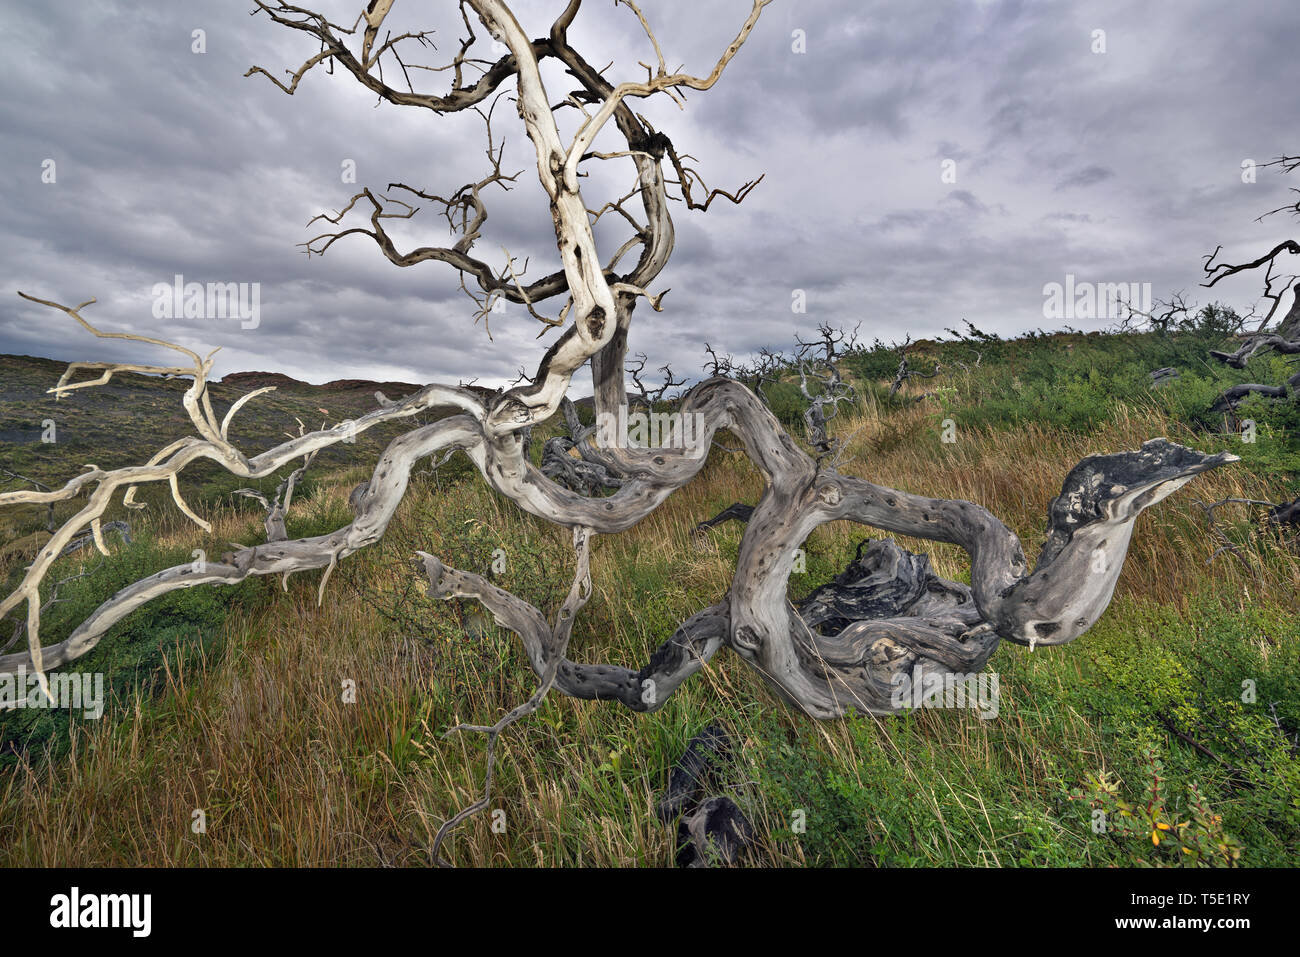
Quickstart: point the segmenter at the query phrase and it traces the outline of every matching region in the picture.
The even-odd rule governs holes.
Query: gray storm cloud
[[[629,349],[697,377],[706,340],[735,355],[792,344],[794,329],[825,321],[889,340],[938,334],[963,318],[1003,335],[1043,326],[1043,286],[1072,274],[1087,282],[1150,282],[1157,295],[1197,286],[1200,257],[1220,244],[1251,259],[1288,235],[1289,221],[1253,219],[1286,201],[1288,182],[1265,170],[1254,185],[1241,182],[1241,163],[1296,151],[1297,99],[1300,65],[1292,54],[1295,13],[1270,0],[1225,5],[1199,0],[1143,3],[776,1],[714,91],[690,95],[685,112],[663,99],[643,105],[647,117],[696,158],[710,186],[731,187],[767,175],[741,207],[717,201],[705,215],[674,207],[679,245],[658,286],[673,288],[660,315],[639,309]],[[358,187],[400,181],[444,195],[485,171],[483,126],[476,117],[448,117],[377,103],[348,76],[311,72],[291,98],[247,68],[294,69],[315,52],[308,39],[250,15],[245,4],[53,0],[0,11],[0,116],[4,229],[0,230],[0,351],[53,357],[151,360],[136,345],[96,341],[63,317],[17,299],[16,289],[68,303],[98,297],[86,316],[107,328],[172,339],[205,351],[220,346],[216,372],[271,368],[314,381],[343,377],[505,383],[536,363],[550,341],[520,306],[493,317],[490,340],[446,264],[396,268],[364,236],[342,240],[322,259],[303,255],[310,217],[341,208]],[[546,204],[513,104],[500,104],[493,129],[507,138],[507,169],[524,171],[513,192],[489,194],[490,220],[476,251],[497,266],[507,248],[538,277],[558,267]],[[706,71],[746,15],[748,0],[643,0],[670,63]],[[179,274],[194,282],[260,283],[259,324],[155,316],[149,291]],[[628,10],[592,1],[580,13],[571,35],[592,61],[616,60],[610,77],[636,77],[653,53]],[[445,240],[446,228],[429,209],[392,229],[401,246]],[[455,3],[408,5],[401,27],[455,30]],[[631,165],[595,175],[583,190],[593,208],[627,190]],[[563,4],[528,0],[516,8],[528,31],[540,36]],[[355,18],[360,2],[321,5],[337,23]],[[1243,285],[1214,293],[1247,305],[1257,290]],[[806,290],[808,314],[791,314],[792,289]],[[555,100],[573,84],[548,66]],[[206,53],[193,53],[193,31],[204,30]],[[345,163],[356,164],[355,187],[340,177]],[[438,90],[444,73],[413,78]],[[1094,52],[1096,31],[1105,31],[1105,53]],[[603,251],[622,241],[602,229]],[[437,34],[440,55],[455,34]],[[52,159],[55,182],[41,176]]]

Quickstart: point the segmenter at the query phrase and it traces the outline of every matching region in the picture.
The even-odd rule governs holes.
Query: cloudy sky
[[[716,88],[690,95],[685,112],[663,98],[637,107],[695,158],[709,185],[732,188],[763,173],[767,176],[741,207],[717,201],[706,215],[674,207],[678,247],[653,291],[671,286],[661,314],[638,308],[630,348],[697,377],[706,341],[733,355],[791,344],[795,333],[829,321],[887,341],[938,334],[964,319],[1001,334],[1062,325],[1043,316],[1047,282],[1150,283],[1156,298],[1181,289],[1201,302],[1200,259],[1221,242],[1228,257],[1253,258],[1295,231],[1289,218],[1253,219],[1288,200],[1288,179],[1268,169],[1244,184],[1241,163],[1300,151],[1300,60],[1295,56],[1300,14],[1277,0],[1110,2],[958,0],[774,0]],[[381,104],[344,73],[309,72],[293,97],[245,70],[256,64],[282,77],[317,51],[307,36],[278,27],[240,0],[47,0],[0,11],[0,353],[171,363],[167,353],[137,344],[97,340],[62,315],[19,300],[17,290],[71,304],[97,297],[85,315],[103,329],[166,338],[205,352],[219,346],[216,371],[275,370],[316,382],[342,377],[501,384],[536,362],[551,340],[521,306],[492,317],[491,340],[449,266],[434,262],[398,269],[365,236],[343,239],[322,258],[302,254],[311,216],[343,207],[356,189],[399,181],[443,195],[484,174],[482,121]],[[508,249],[538,278],[559,265],[544,195],[512,103],[501,102],[493,129],[506,138],[506,171],[524,171],[512,192],[489,194],[490,219],[475,252],[499,268]],[[749,11],[749,0],[640,0],[671,65],[706,74]],[[613,79],[642,77],[653,52],[631,13],[605,0],[588,0],[570,34],[576,46]],[[257,324],[222,318],[156,318],[153,288],[182,275],[185,282],[259,283]],[[455,3],[399,0],[388,27],[438,30],[423,63],[440,63],[459,35]],[[445,224],[430,208],[390,227],[398,247],[451,244]],[[583,187],[593,208],[632,186],[631,164],[607,162]],[[562,0],[517,0],[514,10],[530,35],[544,35]],[[326,0],[314,8],[350,24],[362,0]],[[1249,278],[1214,295],[1245,308],[1257,294]],[[443,93],[448,74],[413,70],[417,90]],[[576,85],[548,66],[552,102]],[[596,233],[605,259],[623,239],[613,228]],[[794,290],[807,294],[807,313],[792,313]],[[1070,325],[1100,329],[1107,319],[1078,317]]]

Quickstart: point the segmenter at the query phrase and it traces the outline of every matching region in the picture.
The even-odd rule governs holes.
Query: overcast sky
[[[666,100],[637,104],[716,187],[767,176],[741,207],[718,200],[705,215],[674,206],[678,248],[652,291],[672,287],[660,314],[638,307],[630,348],[698,377],[705,343],[740,356],[764,346],[783,348],[819,322],[853,326],[867,339],[933,336],[964,319],[1001,334],[1062,325],[1044,317],[1044,284],[1053,282],[1150,283],[1156,298],[1180,289],[1202,302],[1200,258],[1222,242],[1228,257],[1253,258],[1294,233],[1292,219],[1254,217],[1288,201],[1288,179],[1268,169],[1243,184],[1242,163],[1300,151],[1300,10],[1278,0],[1147,0],[1143,2],[775,0],[713,91],[691,94],[684,113]],[[173,363],[161,349],[95,338],[62,315],[17,299],[16,289],[69,304],[97,296],[85,316],[105,329],[166,338],[205,352],[220,345],[216,371],[277,370],[314,382],[343,377],[502,384],[536,363],[552,338],[519,306],[492,317],[491,340],[447,265],[392,266],[366,236],[345,238],[320,259],[302,254],[311,216],[341,208],[358,188],[400,181],[444,195],[484,173],[482,121],[381,104],[346,74],[313,70],[288,97],[262,76],[242,77],[254,63],[282,76],[317,52],[308,36],[276,26],[242,0],[45,0],[0,10],[0,223],[0,353]],[[501,102],[493,129],[506,137],[506,170],[523,171],[513,192],[488,194],[490,219],[475,251],[496,268],[511,254],[531,257],[527,279],[558,268],[545,195],[512,103]],[[706,74],[748,13],[749,0],[640,0],[671,65]],[[587,0],[570,34],[576,46],[611,79],[641,79],[653,52],[632,14],[606,0]],[[258,324],[218,318],[155,318],[153,289],[181,274],[186,282],[260,283]],[[438,30],[429,65],[455,46],[458,21],[452,0],[398,0],[388,27]],[[451,243],[445,226],[430,208],[390,228],[399,247]],[[632,186],[631,164],[610,161],[583,188],[592,208]],[[530,35],[543,36],[563,0],[517,0],[515,12]],[[363,0],[329,0],[314,8],[350,24]],[[1249,278],[1212,296],[1246,307],[1257,293]],[[413,71],[417,90],[443,93],[448,74]],[[553,103],[576,85],[550,66],[545,75]],[[596,234],[604,259],[623,241],[612,228]],[[791,313],[793,290],[806,291],[807,313]],[[1075,328],[1102,328],[1107,319],[1075,318]],[[355,163],[356,185],[342,180],[347,161]],[[202,30],[206,52],[194,53],[194,30]]]

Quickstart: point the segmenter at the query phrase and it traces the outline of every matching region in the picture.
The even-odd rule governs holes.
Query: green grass
[[[847,746],[828,751],[809,727],[786,731],[774,720],[761,760],[758,800],[770,819],[792,821],[795,810],[804,810],[807,832],[795,835],[788,824],[780,840],[799,848],[810,864],[883,866],[934,865],[1098,866],[1179,865],[1208,829],[1197,825],[1196,794],[1220,820],[1215,834],[1229,835],[1224,851],[1209,846],[1208,863],[1234,863],[1226,847],[1239,847],[1243,864],[1293,867],[1300,840],[1300,768],[1296,745],[1300,625],[1283,610],[1236,606],[1229,596],[1198,595],[1186,616],[1161,605],[1120,601],[1083,640],[1048,656],[1002,646],[988,667],[1000,676],[1001,704],[996,720],[983,721],[973,713],[912,712],[889,720],[858,716],[848,721]],[[1149,826],[1134,833],[1093,829],[1093,810],[1106,808],[1118,822],[1120,805],[1143,807],[1149,803],[1154,755],[1160,755],[1159,785],[1172,835],[1153,844]],[[1118,781],[1115,801],[1095,784],[1105,775]],[[1256,683],[1250,704],[1241,701],[1246,680]]]
[[[898,355],[881,346],[848,359],[860,402],[833,425],[854,438],[847,470],[896,487],[980,501],[1019,531],[1031,556],[1040,542],[1045,508],[1069,466],[1089,452],[1130,448],[1153,434],[1243,456],[1242,463],[1201,478],[1141,518],[1113,605],[1086,636],[1063,648],[1000,647],[987,668],[999,676],[999,715],[986,721],[970,710],[933,710],[819,723],[791,710],[739,659],[723,651],[654,715],[555,696],[501,739],[492,809],[504,811],[504,833],[485,815],[470,819],[446,848],[454,862],[479,865],[668,865],[675,832],[654,819],[654,801],[691,736],[713,721],[724,721],[741,744],[725,784],[759,828],[761,860],[778,865],[954,866],[1295,865],[1300,835],[1300,629],[1295,616],[1296,546],[1240,510],[1221,515],[1251,568],[1231,553],[1205,563],[1217,545],[1193,499],[1294,497],[1300,470],[1296,403],[1250,400],[1238,415],[1257,421],[1257,442],[1247,445],[1206,409],[1232,381],[1278,381],[1286,365],[1262,356],[1240,373],[1207,365],[1212,329],[1161,336],[1035,335],[1012,341],[984,338],[979,366],[964,343],[921,344],[912,365],[950,371],[887,396]],[[535,681],[517,640],[469,602],[430,602],[410,560],[417,548],[481,574],[550,613],[567,592],[572,558],[568,534],[516,510],[459,455],[432,475],[417,475],[383,542],[343,561],[317,604],[320,572],[175,593],[130,615],[72,670],[104,673],[111,701],[99,722],[57,711],[0,713],[0,861],[6,864],[423,865],[437,825],[480,794],[485,764],[482,738],[444,733],[459,721],[490,722],[530,695]],[[639,667],[682,619],[725,594],[743,529],[733,523],[696,538],[693,525],[734,501],[755,502],[762,482],[743,457],[715,449],[699,478],[634,530],[595,541],[592,598],[575,626],[571,657]],[[58,641],[118,587],[191,557],[261,540],[261,510],[214,472],[182,481],[188,500],[215,524],[210,536],[188,524],[165,496],[150,491],[147,511],[128,513],[137,542],[102,561],[91,551],[61,561],[53,577],[89,572],[64,586],[44,622],[45,641]],[[350,521],[345,497],[379,449],[379,436],[314,466],[287,521],[291,537],[321,534]],[[814,532],[789,592],[796,599],[839,572],[869,529],[838,524]],[[0,450],[42,480],[74,474],[88,450],[69,444],[36,461],[29,446]],[[124,430],[112,454],[137,460],[174,436]],[[796,386],[788,379],[769,389],[775,411],[801,436]],[[300,412],[274,407],[249,419],[268,443]],[[929,548],[940,575],[966,580],[965,554],[949,546]],[[6,527],[6,540],[39,533],[43,517],[30,509]],[[1179,382],[1153,391],[1146,372],[1170,364],[1183,370]],[[0,554],[0,575],[12,589],[25,559]],[[958,422],[959,443],[937,441],[942,418]],[[210,830],[198,837],[188,827],[195,808],[206,810]],[[106,411],[83,393],[87,418]]]

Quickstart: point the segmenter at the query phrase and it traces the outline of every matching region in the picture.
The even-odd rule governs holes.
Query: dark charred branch
[[[1274,505],[1269,509],[1268,518],[1272,524],[1280,526],[1300,526],[1300,496],[1294,500]]]
[[[1254,574],[1259,574],[1256,565],[1238,543],[1230,536],[1216,513],[1218,509],[1232,505],[1243,505],[1264,510],[1263,519],[1265,527],[1279,532],[1289,532],[1300,526],[1300,497],[1290,502],[1275,503],[1261,500],[1228,497],[1208,504],[1196,499],[1192,502],[1205,513],[1207,528],[1220,544],[1206,561],[1211,564],[1217,557],[1225,552],[1233,554]]]
[[[1151,310],[1141,310],[1128,300],[1120,299],[1118,304],[1124,307],[1125,315],[1121,317],[1117,325],[1119,331],[1126,332],[1146,328],[1164,334],[1181,323],[1186,323],[1189,313],[1189,307],[1182,292],[1172,295],[1168,301],[1156,300]]]
[[[1244,273],[1263,273],[1261,299],[1270,304],[1255,331],[1239,335],[1240,344],[1235,351],[1212,351],[1211,355],[1231,367],[1242,369],[1252,357],[1263,351],[1270,350],[1286,355],[1300,354],[1300,283],[1295,273],[1274,276],[1281,257],[1300,256],[1300,241],[1287,240],[1277,244],[1268,252],[1251,261],[1233,264],[1217,261],[1222,248],[1218,247],[1204,259],[1203,270],[1207,278],[1203,286],[1212,287],[1229,277]],[[1230,411],[1246,396],[1254,394],[1276,399],[1292,397],[1300,384],[1300,375],[1292,375],[1284,385],[1274,386],[1252,383],[1235,386],[1225,391],[1213,406],[1213,411]],[[1293,172],[1297,167],[1296,158],[1285,155],[1263,166],[1277,166],[1283,174]],[[1288,290],[1292,295],[1290,308],[1274,329],[1267,328],[1280,309]],[[1300,203],[1293,207],[1284,207],[1266,213],[1258,219],[1292,208],[1300,215]]]
[[[1151,371],[1149,374],[1152,382],[1152,386],[1158,388],[1177,381],[1180,377],[1180,373],[1178,369],[1171,367],[1165,367]]]
[[[675,859],[678,867],[693,868],[716,866],[734,866],[743,862],[747,855],[752,855],[757,845],[754,829],[737,804],[727,795],[708,797],[684,814],[678,823],[678,847]]]
[[[734,520],[744,524],[753,516],[754,507],[743,503],[734,503],[725,508],[712,518],[703,521],[698,524],[694,531],[698,533],[723,523]]]
[[[589,458],[591,454],[588,438],[596,429],[582,426],[573,402],[566,397],[561,401],[561,409],[569,435],[551,437],[543,445],[541,471],[548,479],[569,490],[585,496],[594,496],[622,486],[622,478],[612,470],[607,462]],[[577,455],[569,454],[576,451]]]
[[[733,756],[732,738],[723,724],[713,723],[691,739],[682,757],[671,771],[668,787],[660,797],[656,810],[660,821],[667,823],[678,817],[700,801],[707,789],[718,786],[718,772],[730,762]]]
[[[1288,378],[1285,384],[1278,386],[1272,386],[1256,383],[1237,384],[1225,390],[1211,407],[1211,411],[1218,412],[1233,411],[1242,400],[1252,395],[1258,395],[1272,399],[1285,399],[1294,396],[1300,387],[1300,371]]]
[[[544,443],[541,468],[542,474],[555,483],[583,496],[593,496],[622,485],[622,479],[610,473],[604,465],[587,461],[569,454],[579,446],[568,437],[558,436],[549,439]]]
[[[644,353],[637,353],[635,364],[630,363],[626,366],[637,392],[638,401],[647,412],[652,411],[657,404],[667,401],[673,401],[676,397],[668,395],[669,390],[676,389],[685,384],[687,380],[675,378],[669,365],[666,364],[658,368],[663,380],[659,388],[651,389],[641,380],[648,359]]]

